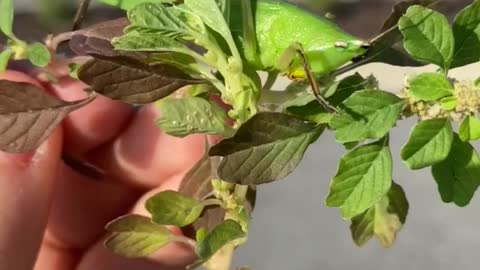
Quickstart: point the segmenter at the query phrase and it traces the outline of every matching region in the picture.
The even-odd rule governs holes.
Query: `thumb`
[[[62,143],[62,134],[61,129],[57,129],[52,135],[49,140],[43,143],[34,153],[24,154],[9,154],[0,152],[0,203],[1,207],[0,214],[0,269],[32,270],[41,244],[47,222],[49,208],[53,193],[57,169],[60,162]],[[31,82],[26,75],[8,73],[1,78]]]

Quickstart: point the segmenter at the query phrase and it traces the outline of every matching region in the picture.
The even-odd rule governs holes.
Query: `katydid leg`
[[[329,103],[320,93],[320,90],[317,81],[316,81],[305,53],[300,43],[295,43],[290,46],[285,51],[280,58],[278,65],[279,70],[288,70],[289,66],[294,60],[297,54],[299,55],[303,65],[304,71],[305,69],[306,76],[312,88],[314,96],[320,105],[326,110],[331,113],[337,112],[337,109],[331,105]]]

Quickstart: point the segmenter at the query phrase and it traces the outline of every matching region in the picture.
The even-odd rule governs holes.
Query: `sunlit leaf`
[[[454,89],[452,85],[444,75],[439,73],[423,73],[419,75],[412,78],[409,82],[409,95],[417,100],[430,101],[438,100],[441,98],[452,95]]]
[[[28,58],[30,62],[34,65],[39,67],[43,67],[47,66],[50,62],[51,58],[50,52],[46,46],[38,42],[28,45],[27,50]]]
[[[12,51],[13,50],[7,49],[0,53],[0,74],[4,72],[6,69],[8,65],[9,61],[13,55],[15,53]]]
[[[343,156],[340,162],[336,176],[333,179],[330,186],[330,192],[326,200],[327,207],[340,207],[342,211],[342,217],[348,219],[360,214],[380,201],[390,188],[392,181],[392,159],[390,150],[384,139],[371,144],[358,147],[352,151]]]
[[[459,13],[455,19],[453,26],[453,31],[455,39],[455,50],[452,64],[452,68],[458,67],[477,62],[480,60],[480,50],[477,49],[480,47],[480,1],[476,0]]]
[[[421,169],[438,163],[446,159],[450,151],[453,138],[453,133],[451,124],[448,119],[433,119],[419,122],[412,131],[408,143],[401,149],[401,156],[410,169]]]
[[[454,52],[454,39],[452,30],[445,16],[433,10],[420,6],[411,6],[406,13],[399,21],[399,28],[404,37],[404,46],[408,53],[417,60],[438,65],[444,70],[448,70],[452,60]]]
[[[475,116],[470,115],[466,117],[465,117],[461,124],[459,128],[459,136],[462,141],[474,141],[480,139],[480,120]]]
[[[379,139],[386,135],[395,124],[399,118],[402,109],[404,105],[403,100],[396,96],[388,92],[372,90],[365,90],[356,92],[343,102],[341,106],[340,112],[333,116],[329,124],[334,129],[337,142],[342,143],[358,141],[369,139]]]
[[[14,11],[13,0],[0,0],[0,31],[2,32],[7,36],[11,38],[13,37],[13,31],[12,31],[14,15]]]

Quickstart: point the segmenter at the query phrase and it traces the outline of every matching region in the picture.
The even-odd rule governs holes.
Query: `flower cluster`
[[[454,89],[453,96],[444,98],[437,101],[424,101],[418,100],[410,96],[408,92],[408,88],[404,88],[399,94],[399,96],[407,100],[408,105],[405,111],[405,116],[410,116],[416,114],[421,120],[425,120],[437,118],[449,118],[456,122],[460,122],[465,117],[469,115],[476,115],[480,110],[480,87],[471,81],[454,81]]]

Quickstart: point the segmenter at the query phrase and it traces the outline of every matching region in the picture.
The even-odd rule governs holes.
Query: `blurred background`
[[[402,121],[394,131],[391,141],[394,160],[394,180],[404,188],[411,205],[405,227],[400,233],[394,247],[388,250],[382,249],[375,239],[362,248],[356,247],[351,239],[348,222],[342,220],[338,209],[329,209],[324,206],[324,200],[328,192],[330,180],[335,174],[338,160],[345,152],[343,147],[335,145],[333,135],[327,132],[309,150],[300,166],[291,176],[276,183],[259,187],[258,201],[251,227],[249,243],[240,249],[235,259],[235,266],[249,265],[255,270],[312,270],[316,269],[331,270],[363,269],[378,270],[422,269],[448,270],[457,269],[468,270],[479,269],[475,258],[480,248],[480,200],[478,196],[465,208],[444,204],[439,197],[436,184],[428,170],[412,172],[406,169],[399,158],[399,150],[406,141],[414,120]],[[305,0],[296,2],[300,5],[319,14],[331,12],[341,26],[350,32],[364,38],[374,37],[396,1],[391,0]],[[28,40],[38,40],[44,38],[46,33],[69,29],[76,1],[46,0],[15,0],[17,11],[15,29],[19,36]],[[414,68],[402,68],[373,63],[358,70],[363,75],[373,74],[378,77],[383,89],[394,92],[400,90],[404,75],[424,70],[433,70],[433,67]],[[122,16],[122,14],[100,5],[95,5],[88,17],[89,23],[100,20]],[[473,0],[444,0],[439,9],[447,14],[450,19],[463,7]],[[453,71],[452,76],[460,79],[477,78],[480,74],[479,64]]]
[[[322,14],[329,12],[335,16],[338,23],[344,28],[350,32],[364,38],[369,38],[375,35],[390,12],[392,7],[398,0],[287,0],[293,2],[315,13]],[[68,29],[70,21],[75,11],[77,0],[15,0],[15,4],[19,13],[16,26],[19,33],[31,39],[43,37],[44,32],[55,32]],[[106,7],[102,5],[94,4],[95,9],[91,12],[87,22],[92,22],[108,18],[121,16],[122,14]],[[455,15],[459,8],[473,1],[471,0],[444,0],[438,5],[438,9],[445,13],[451,18]],[[31,22],[41,24],[36,24],[37,28],[33,29],[29,26]]]

